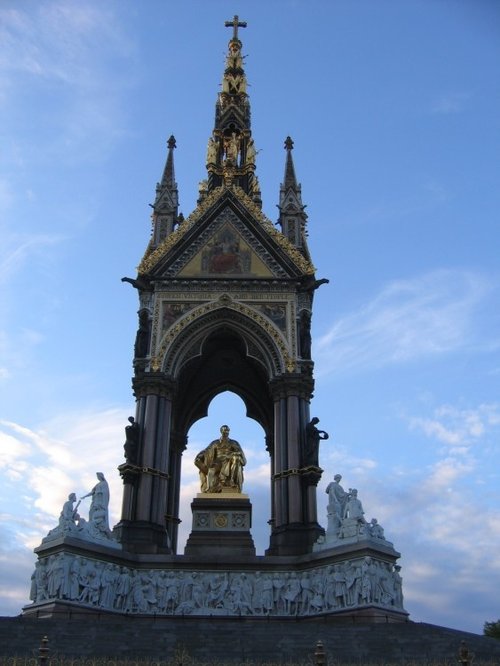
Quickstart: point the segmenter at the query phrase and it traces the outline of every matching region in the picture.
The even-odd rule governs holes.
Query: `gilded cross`
[[[247,22],[241,21],[240,23],[239,18],[236,14],[231,22],[230,20],[225,22],[225,27],[233,27],[233,40],[238,40],[238,27],[243,27],[241,28],[247,27]]]

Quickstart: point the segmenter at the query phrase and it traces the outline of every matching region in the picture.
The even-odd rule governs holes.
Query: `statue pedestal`
[[[193,518],[192,531],[186,543],[184,554],[188,556],[205,557],[224,555],[255,556],[256,552],[250,531],[252,506],[247,496],[241,493],[227,492],[220,493],[200,493],[193,501],[191,505]]]

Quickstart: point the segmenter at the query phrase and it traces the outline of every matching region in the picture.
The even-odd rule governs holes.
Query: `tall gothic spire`
[[[176,147],[176,141],[172,134],[167,142],[168,152],[166,162],[161,181],[157,184],[155,201],[152,206],[153,210],[152,219],[153,223],[152,240],[152,246],[157,247],[166,236],[172,232],[177,222],[178,214],[178,191],[175,179],[174,163],[173,152]]]
[[[293,142],[289,135],[284,142],[286,153],[284,180],[280,188],[280,195],[278,208],[280,212],[278,222],[283,233],[293,245],[297,247],[309,261],[310,258],[306,240],[306,226],[307,216],[305,212],[305,207],[302,203],[301,192],[301,185],[297,182],[292,154]]]
[[[206,165],[208,173],[208,181],[202,184],[199,197],[224,183],[227,186],[238,185],[260,205],[260,192],[255,172],[256,149],[251,135],[250,106],[247,91],[247,81],[243,67],[242,44],[238,36],[238,28],[246,27],[246,22],[240,22],[238,16],[234,16],[233,21],[226,21],[226,27],[232,27],[233,33],[229,42],[222,82],[222,88],[217,98],[214,130],[208,142]]]

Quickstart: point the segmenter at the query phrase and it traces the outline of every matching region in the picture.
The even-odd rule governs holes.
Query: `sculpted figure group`
[[[350,489],[347,493],[340,484],[342,478],[340,474],[336,474],[333,481],[327,485],[326,491],[329,499],[327,509],[328,524],[325,537],[320,538],[317,549],[321,549],[325,544],[348,538],[368,538],[385,541],[384,530],[375,517],[369,522],[365,519],[363,506],[358,497],[358,489]]]
[[[369,557],[358,558],[307,571],[249,572],[205,572],[186,570],[138,570],[64,553],[39,559],[32,577],[30,599],[35,603],[56,599],[63,599],[103,609],[130,613],[176,615],[240,614],[245,615],[301,616],[314,615],[372,604],[403,611],[402,581],[399,566]]]
[[[64,504],[60,515],[58,525],[48,533],[42,542],[49,541],[59,537],[72,536],[86,540],[110,543],[115,543],[109,525],[109,518],[108,509],[110,496],[109,491],[109,486],[102,472],[96,472],[98,481],[89,493],[81,497],[75,507],[76,493],[70,493],[67,500]],[[79,505],[86,497],[91,497],[88,521],[83,518],[78,512]]]

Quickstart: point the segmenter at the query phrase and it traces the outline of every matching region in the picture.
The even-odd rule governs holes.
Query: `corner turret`
[[[178,191],[175,179],[173,152],[176,146],[175,136],[171,135],[167,143],[168,151],[166,163],[161,181],[157,184],[155,201],[152,206],[153,210],[152,217],[152,240],[151,244],[153,248],[157,248],[167,235],[172,233],[178,221]]]
[[[307,216],[305,212],[305,207],[302,203],[301,194],[301,185],[297,182],[292,155],[293,143],[292,139],[288,136],[284,143],[285,150],[287,150],[285,167],[284,180],[280,187],[280,195],[278,207],[280,212],[278,222],[284,235],[304,256],[307,260],[311,260],[306,240],[307,231],[306,230]]]

